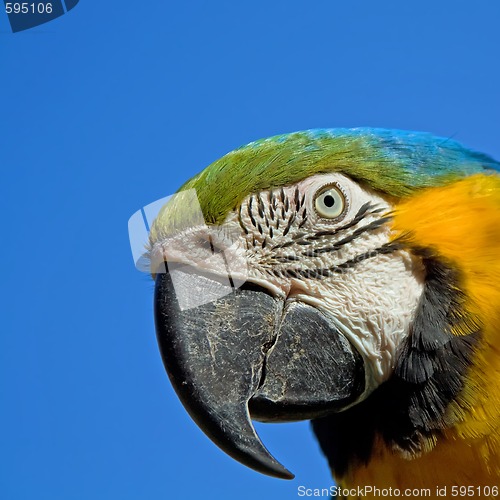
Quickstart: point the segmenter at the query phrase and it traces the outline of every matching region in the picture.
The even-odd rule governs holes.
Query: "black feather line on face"
[[[445,266],[436,260],[424,255],[423,260],[427,273],[423,294],[409,336],[401,347],[393,376],[363,402],[346,411],[313,421],[313,429],[336,477],[341,479],[350,467],[369,462],[372,454],[375,435],[380,435],[387,445],[409,454],[422,453],[426,441],[435,437],[451,423],[445,422],[444,415],[450,403],[458,399],[463,388],[466,374],[471,365],[474,352],[481,334],[479,328],[471,318],[464,317],[463,305],[465,298],[458,288],[458,273]],[[459,323],[463,325],[465,320],[470,335],[454,336],[451,329]]]
[[[366,233],[377,229],[392,219],[389,217],[382,217],[368,224],[363,227],[357,229],[350,235],[336,242],[332,245],[328,247],[324,247],[319,249],[311,250],[303,253],[304,256],[310,256],[314,257],[324,253],[328,253],[337,251],[341,249],[345,245],[350,243],[361,236]]]
[[[381,209],[377,209],[375,205],[367,202],[360,208],[358,212],[352,220],[344,225],[332,230],[326,230],[318,231],[311,235],[306,235],[302,233],[291,236],[291,240],[282,244],[273,246],[272,250],[284,248],[296,243],[300,240],[304,239],[300,244],[308,245],[322,238],[335,236],[345,231],[354,227],[370,215],[381,213]],[[363,228],[359,228],[357,234],[344,243],[347,243],[360,236],[363,232],[378,228],[390,219],[389,217],[381,217],[373,222],[372,225],[368,225]],[[304,208],[299,215],[302,219],[298,227],[301,230],[308,218],[306,209],[301,201]],[[292,214],[284,231],[282,236],[286,236],[296,218],[296,214]],[[323,251],[331,251],[330,248]]]
[[[371,202],[367,202],[359,209],[357,213],[352,220],[348,223],[336,229],[332,230],[326,230],[317,232],[313,235],[309,236],[308,239],[317,240],[323,237],[328,236],[335,236],[341,232],[351,228],[355,226],[360,222],[367,216],[371,214],[375,214],[380,212],[380,210],[376,210],[374,205],[371,204]],[[370,210],[370,212],[367,211]]]
[[[307,211],[305,207],[302,212],[302,220],[299,224],[298,229],[300,229],[304,226],[308,219],[307,216]]]
[[[252,224],[255,227],[257,227],[256,221],[253,215],[252,210],[253,197],[252,196],[249,200],[247,207],[247,211]]]
[[[296,278],[298,276],[309,279],[321,279],[325,277],[329,277],[335,274],[341,274],[349,270],[354,268],[357,264],[366,260],[380,255],[392,253],[400,249],[401,245],[397,242],[389,242],[379,247],[364,253],[360,254],[355,257],[337,265],[326,268],[302,269],[289,268],[284,270],[284,274],[287,276]],[[298,258],[293,256],[275,257],[276,262],[286,263],[301,260]]]

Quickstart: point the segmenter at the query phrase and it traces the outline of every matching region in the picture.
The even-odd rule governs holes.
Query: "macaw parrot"
[[[262,473],[288,479],[294,476],[269,453],[254,430],[252,419],[267,422],[309,420],[337,484],[346,488],[369,486],[383,488],[472,486],[485,489],[477,496],[492,496],[500,480],[500,188],[499,163],[487,155],[466,148],[454,140],[420,132],[366,128],[308,130],[259,140],[228,153],[186,183],[160,211],[150,231],[149,251],[155,284],[155,323],[159,346],[169,378],[187,411],[210,438],[233,458]],[[193,306],[182,306],[179,296],[202,299]],[[196,202],[181,195],[194,189]]]

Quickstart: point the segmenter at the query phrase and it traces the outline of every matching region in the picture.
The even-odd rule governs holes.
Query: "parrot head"
[[[499,241],[497,221],[489,220],[488,207],[494,204],[498,219],[499,178],[491,172],[500,165],[486,155],[466,149],[457,142],[425,133],[362,128],[309,130],[256,141],[227,154],[187,182],[161,210],[150,231],[149,251],[155,282],[155,321],[159,346],[169,378],[186,409],[207,435],[229,455],[255,470],[284,479],[294,476],[265,449],[252,424],[252,419],[267,422],[313,420],[314,429],[334,471],[342,475],[350,461],[368,453],[376,434],[406,455],[420,453],[434,443],[436,434],[460,418],[460,408],[450,411],[464,389],[485,313],[479,294],[466,279],[476,270],[471,249],[482,245],[473,234],[478,225],[485,225],[482,236],[492,230]]]

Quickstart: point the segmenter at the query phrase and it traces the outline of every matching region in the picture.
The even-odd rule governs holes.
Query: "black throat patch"
[[[421,452],[425,443],[454,423],[445,421],[445,412],[449,404],[456,400],[464,386],[465,376],[472,362],[472,357],[480,335],[480,330],[473,320],[464,315],[463,306],[465,298],[458,286],[458,273],[421,251],[426,271],[426,278],[423,294],[409,336],[401,346],[394,374],[363,402],[345,411],[312,421],[315,434],[335,476],[340,479],[350,467],[369,463],[372,454],[375,436],[379,434],[389,447],[411,455]],[[456,327],[469,334],[457,336],[451,332]]]

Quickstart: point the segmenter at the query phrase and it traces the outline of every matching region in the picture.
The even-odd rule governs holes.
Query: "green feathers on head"
[[[312,175],[331,172],[340,172],[378,191],[398,198],[407,196],[418,189],[444,184],[458,178],[488,169],[500,170],[500,164],[487,155],[466,149],[455,141],[426,133],[384,129],[358,128],[354,129],[316,129],[276,136],[256,141],[232,151],[216,161],[183,185],[179,191],[195,188],[206,223],[220,225],[231,210],[238,206],[241,201],[251,193],[292,184]],[[162,209],[153,226],[150,239],[155,241],[167,233],[172,222],[188,216],[189,208],[175,199]]]

